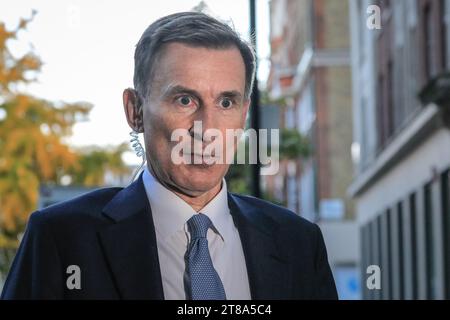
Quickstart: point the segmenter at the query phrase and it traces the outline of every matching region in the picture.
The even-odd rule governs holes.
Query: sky
[[[67,141],[73,146],[116,145],[129,140],[129,130],[122,107],[122,93],[125,88],[134,86],[132,81],[134,64],[133,58],[135,46],[146,27],[158,18],[175,12],[191,10],[201,0],[129,0],[125,1],[89,0],[10,0],[0,2],[0,21],[5,22],[8,28],[16,28],[20,18],[30,17],[33,9],[37,11],[35,18],[29,25],[28,30],[19,34],[18,40],[10,43],[12,51],[17,55],[23,54],[31,48],[45,62],[38,77],[38,83],[27,85],[24,89],[30,94],[53,101],[75,102],[84,100],[94,105],[87,122],[75,124],[73,136]],[[231,21],[235,28],[244,38],[248,39],[249,19],[248,0],[205,0],[212,14],[226,21]],[[263,83],[268,76],[269,38],[269,27],[268,0],[257,0],[257,41],[260,64],[258,77]],[[126,154],[125,161],[129,163],[136,163],[140,161],[132,154]]]

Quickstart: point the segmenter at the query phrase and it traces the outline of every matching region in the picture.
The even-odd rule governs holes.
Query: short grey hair
[[[134,86],[140,97],[146,99],[148,96],[150,84],[153,77],[154,64],[163,48],[167,44],[176,42],[185,44],[190,46],[217,49],[227,49],[235,47],[239,50],[244,61],[246,76],[244,98],[249,99],[251,94],[255,73],[256,64],[254,51],[251,45],[244,41],[235,30],[226,24],[212,17],[200,12],[180,12],[163,17],[153,23],[145,30],[136,47],[135,53]]]

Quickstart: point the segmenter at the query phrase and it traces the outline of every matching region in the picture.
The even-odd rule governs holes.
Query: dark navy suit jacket
[[[75,199],[43,209],[32,214],[25,233],[2,292],[1,299],[164,299],[157,249],[155,231],[150,207],[141,177],[126,188],[108,188],[92,192]],[[303,219],[286,209],[252,197],[229,194],[228,198],[230,211],[241,238],[245,257],[252,299],[337,299],[337,293],[328,262],[323,237],[318,226]],[[72,264],[80,267],[81,289],[69,289],[65,283],[73,273],[66,270]]]

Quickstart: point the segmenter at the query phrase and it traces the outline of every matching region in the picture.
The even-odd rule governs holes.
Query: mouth
[[[216,162],[212,162],[215,158],[211,155],[200,154],[194,153],[189,153],[191,154],[187,154],[187,156],[191,161],[190,160],[190,165],[202,167],[210,167],[214,165],[215,163]]]
[[[202,154],[191,153],[190,156],[202,158],[207,159],[213,158],[213,156],[212,155]]]

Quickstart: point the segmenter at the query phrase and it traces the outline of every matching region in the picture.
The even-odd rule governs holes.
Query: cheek
[[[219,123],[221,128],[219,129],[237,129],[242,128],[245,123],[246,118],[245,115],[245,111],[239,108],[234,110],[227,113],[217,114],[217,116],[220,120]]]
[[[171,155],[172,148],[179,142],[175,141],[171,141],[173,132],[177,129],[181,127],[177,118],[170,115],[170,114],[153,113],[149,113],[145,119],[144,125],[146,138],[146,146],[151,157],[165,164],[169,164]]]
[[[147,133],[148,132],[151,139],[156,138],[159,140],[165,137],[170,139],[171,134],[174,121],[170,116],[161,112],[155,112],[152,108],[144,114],[144,127]],[[158,106],[157,108],[162,108]]]

